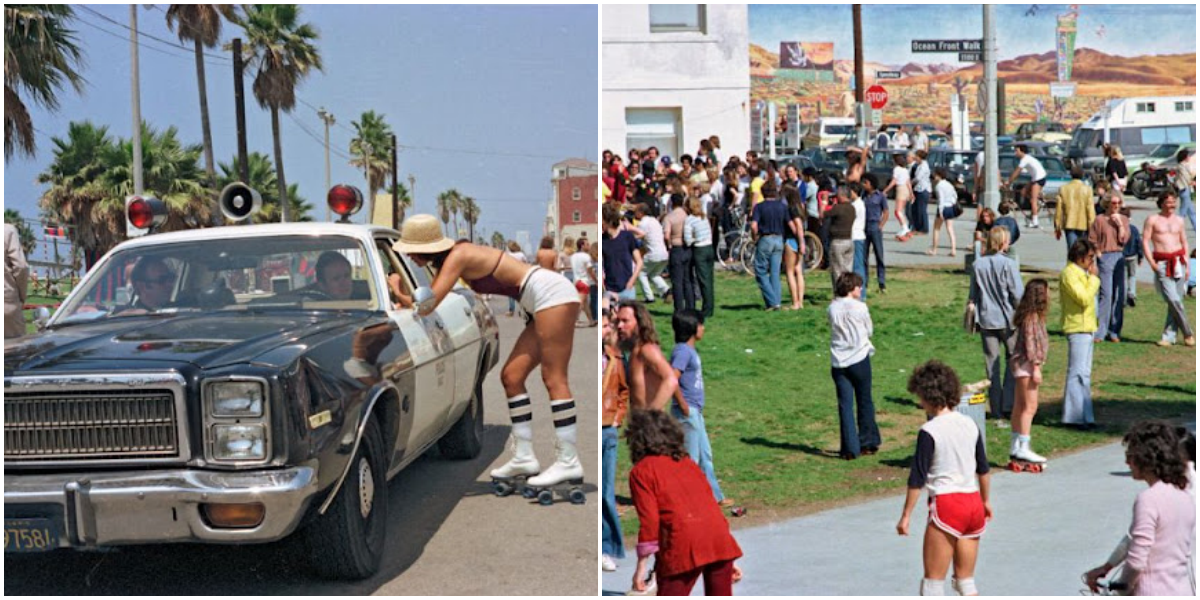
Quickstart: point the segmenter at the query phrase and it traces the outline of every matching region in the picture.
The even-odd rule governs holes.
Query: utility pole
[[[997,42],[994,6],[989,4],[983,4],[984,42],[984,84],[986,88],[986,114],[984,119],[985,131],[984,160],[983,171],[985,179],[985,186],[982,201],[977,204],[997,211],[1000,200],[998,158],[998,126],[997,117],[999,105],[999,96],[997,88]]]
[[[397,156],[398,148],[396,134],[391,134],[391,162],[392,190],[391,197],[393,205],[392,208],[392,225],[393,229],[399,230],[400,226],[399,212],[397,160]]]
[[[375,210],[375,196],[374,191],[371,187],[371,174],[370,170],[371,160],[371,156],[373,152],[373,147],[371,143],[364,141],[363,144],[365,155],[364,169],[366,181],[366,188],[370,197],[368,201],[369,210],[365,222],[369,224],[373,223],[373,219]]]
[[[855,114],[857,125],[857,134],[858,142],[865,146],[867,139],[866,123],[863,105],[865,81],[861,15],[862,9],[862,4],[852,4],[854,44],[855,107]]]
[[[318,116],[323,120],[325,128],[325,188],[327,193],[331,188],[330,137],[330,126],[336,122],[334,115],[327,112],[322,106],[318,112]],[[331,213],[327,202],[326,205],[326,221],[331,221]]]
[[[417,204],[417,200],[415,192],[415,183],[416,179],[414,175],[410,173],[407,178],[409,184],[409,192],[412,206],[415,208]]]
[[[142,195],[144,190],[143,183],[143,168],[141,127],[139,69],[138,37],[137,26],[137,4],[130,4],[132,91],[133,135],[133,163],[134,195]]]
[[[243,74],[244,69],[242,49],[242,42],[240,38],[232,39],[236,122],[237,145],[239,168],[239,176],[243,184],[250,185],[246,131]],[[282,203],[286,204],[286,199],[281,199]]]

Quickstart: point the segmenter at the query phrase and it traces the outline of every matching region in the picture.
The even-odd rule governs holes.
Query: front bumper
[[[238,472],[221,472],[189,470],[71,474],[4,474],[5,518],[34,517],[49,518],[59,525],[59,547],[92,547],[106,545],[177,542],[237,543],[274,541],[283,538],[297,527],[317,490],[315,467],[304,466],[285,469]],[[260,502],[266,507],[263,522],[254,528],[236,529],[215,528],[202,517],[200,506],[205,503],[221,504]]]

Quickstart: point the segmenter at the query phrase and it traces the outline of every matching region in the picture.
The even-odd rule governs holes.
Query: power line
[[[130,27],[103,14],[85,5],[77,5],[82,9],[101,18],[102,19],[127,30],[132,31]],[[174,49],[182,49],[185,47],[180,43],[172,42],[138,30],[139,37],[144,37],[166,45]],[[203,51],[202,55],[215,59],[230,62],[231,58],[221,55],[211,54]]]

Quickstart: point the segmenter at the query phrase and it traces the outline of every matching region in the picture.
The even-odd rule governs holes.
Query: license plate
[[[4,526],[5,552],[43,552],[53,550],[58,547],[58,538],[54,522],[49,519],[33,519],[5,519]]]

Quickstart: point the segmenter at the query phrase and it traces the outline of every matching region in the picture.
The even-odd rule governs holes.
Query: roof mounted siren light
[[[126,234],[129,238],[144,236],[163,224],[167,220],[168,210],[164,202],[154,197],[133,195],[125,198],[127,224]]]
[[[363,206],[363,196],[360,190],[353,186],[345,184],[339,184],[331,187],[327,195],[327,204],[332,211],[341,217],[338,223],[349,223],[350,216],[356,214]]]
[[[235,182],[228,185],[221,191],[219,199],[220,209],[225,218],[233,222],[239,222],[249,218],[260,210],[262,203],[261,194],[244,183]]]

